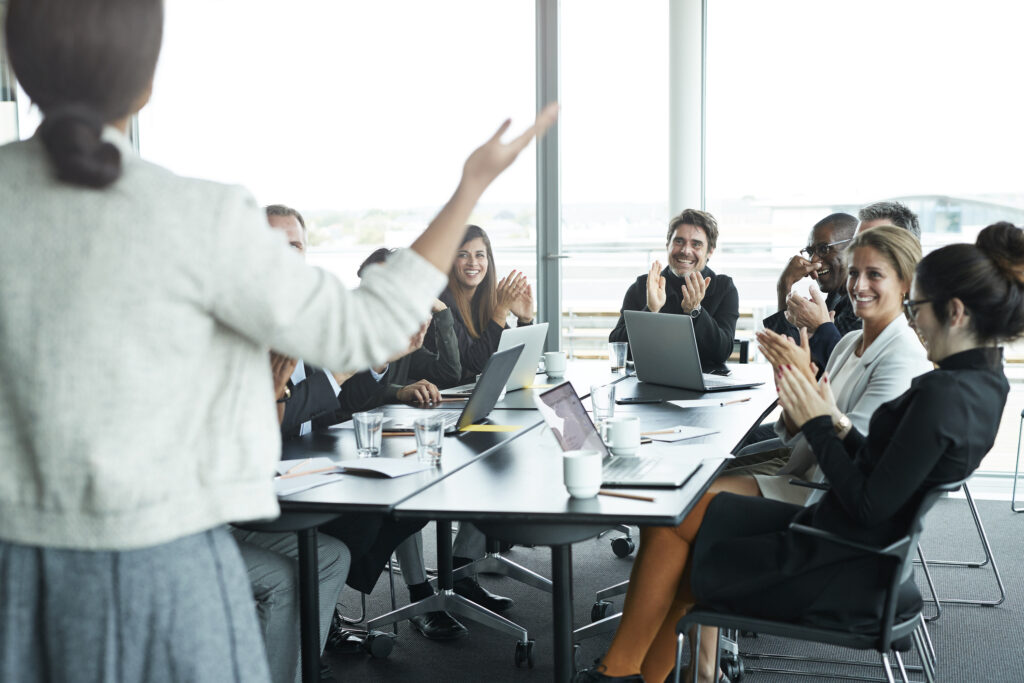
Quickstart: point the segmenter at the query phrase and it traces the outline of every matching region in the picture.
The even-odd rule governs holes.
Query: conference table
[[[759,387],[713,394],[702,394],[638,382],[635,377],[611,373],[606,361],[571,361],[564,379],[551,379],[539,374],[534,387],[508,393],[485,422],[506,427],[511,431],[462,433],[445,439],[441,466],[391,480],[339,474],[337,482],[279,499],[283,512],[319,513],[370,512],[407,520],[437,520],[440,572],[450,574],[451,566],[443,566],[442,549],[446,547],[450,561],[451,521],[471,522],[495,540],[550,546],[552,554],[552,573],[555,681],[568,682],[573,674],[571,544],[594,536],[617,524],[678,525],[723,469],[729,454],[774,404],[775,395],[768,366],[734,366],[734,374],[767,382]],[[707,446],[707,455],[692,477],[679,489],[629,489],[629,493],[655,499],[651,501],[602,496],[583,500],[570,498],[562,483],[561,449],[533,406],[533,393],[567,380],[584,399],[593,385],[615,383],[617,397],[634,396],[647,399],[682,400],[716,397],[729,404],[683,408],[668,403],[616,405],[616,414],[638,415],[643,432],[681,425],[706,427],[715,433],[681,443]],[[353,430],[336,428],[284,444],[284,459],[326,456],[342,461],[356,457]],[[385,437],[381,456],[400,457],[415,445],[412,437]],[[302,650],[319,658],[318,639]]]

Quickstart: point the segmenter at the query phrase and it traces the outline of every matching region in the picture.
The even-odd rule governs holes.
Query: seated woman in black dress
[[[919,263],[906,310],[937,368],[914,379],[909,390],[875,410],[867,437],[861,435],[836,408],[827,379],[817,386],[788,365],[778,375],[780,403],[801,428],[831,486],[820,502],[808,507],[726,493],[705,495],[682,526],[644,528],[619,629],[600,666],[580,674],[578,681],[663,681],[674,665],[675,625],[694,603],[747,615],[856,628],[878,623],[891,564],[787,530],[791,521],[814,526],[869,545],[882,546],[907,533],[910,518],[924,493],[938,484],[963,479],[975,470],[994,442],[1008,391],[999,343],[1024,334],[1024,231],[1004,222],[983,229],[975,245],[953,244],[932,252]],[[714,658],[701,657],[700,679],[711,682],[716,673]]]
[[[484,230],[474,225],[469,225],[450,271],[448,286],[439,299],[452,311],[462,367],[462,382],[471,382],[483,369],[487,361],[497,350],[502,331],[506,328],[506,320],[510,313],[517,317],[518,325],[532,324],[534,303],[531,288],[522,272],[515,271],[498,281],[490,240]],[[429,332],[426,349],[435,350]]]

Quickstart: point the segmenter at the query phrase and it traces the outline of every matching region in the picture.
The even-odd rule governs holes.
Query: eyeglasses
[[[852,238],[846,239],[830,243],[820,243],[806,247],[800,250],[800,253],[805,255],[808,260],[812,259],[816,255],[820,258],[824,258],[834,250],[836,246],[850,242]]]
[[[926,303],[930,303],[932,299],[924,299],[912,300],[907,298],[903,300],[904,313],[909,320],[915,320],[918,312],[918,307]]]

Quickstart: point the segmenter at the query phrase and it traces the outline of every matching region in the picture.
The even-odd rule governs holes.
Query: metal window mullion
[[[538,320],[550,323],[544,350],[558,350],[561,346],[561,225],[559,141],[558,125],[556,123],[537,144],[536,198],[537,294]],[[538,110],[546,104],[559,99],[559,54],[560,0],[536,0],[536,89]]]

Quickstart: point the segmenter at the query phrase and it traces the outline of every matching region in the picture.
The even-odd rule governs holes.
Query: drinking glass
[[[415,419],[413,424],[417,447],[417,455],[419,462],[428,463],[436,466],[440,464],[444,434],[444,419],[438,416],[428,416]]]
[[[383,419],[383,413],[375,411],[354,413],[353,420],[357,446],[357,454],[359,458],[375,457],[379,454],[381,447]]]
[[[594,420],[599,430],[604,420],[614,416],[615,400],[615,384],[609,384],[607,385],[592,385],[590,389],[590,394],[592,403]]]
[[[611,371],[615,373],[623,372],[625,368],[628,345],[626,342],[611,342],[609,345],[609,354],[611,365]]]

